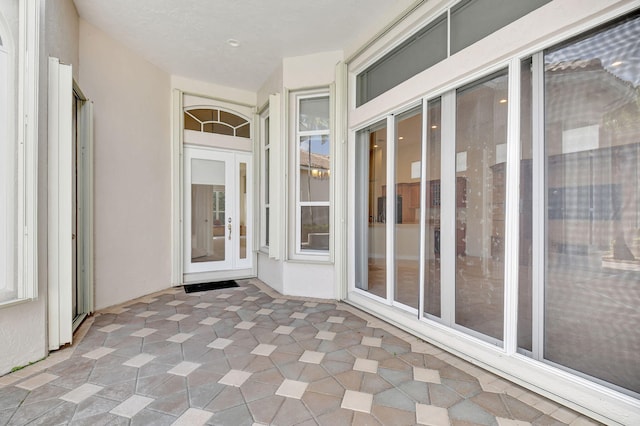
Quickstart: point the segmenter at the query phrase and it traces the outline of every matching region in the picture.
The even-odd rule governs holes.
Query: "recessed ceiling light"
[[[401,136],[397,139],[402,140],[405,138]]]
[[[507,103],[507,99],[500,99],[499,102],[500,103],[502,104]]]
[[[432,129],[436,129],[439,127],[436,125],[432,125],[431,127]]]
[[[378,145],[376,144],[373,145],[374,148],[378,148]]]
[[[235,48],[239,47],[240,46],[240,42],[238,40],[231,38],[227,40],[227,44],[232,47]]]
[[[611,65],[611,66],[616,67],[623,64],[623,61],[618,60],[618,61],[613,62]]]

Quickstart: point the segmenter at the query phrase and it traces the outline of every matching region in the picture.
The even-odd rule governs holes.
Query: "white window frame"
[[[261,209],[259,214],[260,218],[260,250],[266,253],[269,251],[269,241],[267,241],[267,236],[270,226],[268,218],[266,214],[267,209],[271,214],[270,207],[270,199],[271,199],[269,170],[266,167],[268,157],[269,161],[269,167],[271,167],[271,148],[269,131],[270,129],[267,124],[271,125],[271,120],[268,106],[260,115],[260,145],[260,192],[260,203]],[[267,193],[269,193],[269,199],[267,199]]]
[[[15,296],[11,299],[0,302],[0,307],[5,307],[37,298],[38,293],[37,282],[37,163],[38,103],[39,11],[40,5],[38,0],[23,0],[18,2],[18,42],[1,30],[4,45],[8,45],[8,54],[15,48],[16,55],[9,55],[9,78],[14,78],[17,71],[17,110],[12,114],[8,114],[9,128],[15,123],[16,127],[9,133],[15,142],[14,147],[17,158],[15,205],[11,206],[16,216],[16,227],[13,231],[16,236],[16,259],[11,262],[16,272]],[[0,256],[7,258],[4,248],[0,248]],[[11,56],[17,58],[17,64],[11,62]],[[0,13],[1,25],[5,28],[3,17]]]
[[[300,197],[300,141],[303,137],[318,136],[325,136],[329,137],[330,174],[333,174],[334,164],[333,153],[334,149],[333,134],[333,112],[331,91],[328,87],[323,89],[302,91],[291,93],[292,120],[291,127],[292,134],[290,151],[290,183],[291,191],[290,196],[292,208],[291,215],[296,219],[290,222],[294,227],[290,233],[290,242],[289,259],[316,262],[329,262],[331,258],[333,235],[333,214],[331,201],[333,197],[334,177],[331,177],[329,199],[325,201],[311,201],[301,202]],[[329,250],[301,250],[301,224],[302,218],[301,211],[302,207],[329,207]],[[323,130],[299,131],[300,109],[300,104],[302,100],[317,98],[326,98],[329,104],[330,113],[329,117],[330,121],[329,129]]]
[[[4,164],[13,152],[8,143],[4,143],[5,138],[9,140],[13,139],[15,129],[12,125],[15,119],[15,114],[9,115],[9,108],[14,102],[9,91],[9,81],[15,78],[11,71],[16,67],[12,62],[12,54],[14,50],[11,45],[8,28],[3,17],[0,13],[0,133],[0,161],[4,162],[0,170],[0,200],[10,200],[8,197],[12,196],[11,191],[8,187],[13,169],[13,164]],[[7,229],[8,223],[12,223],[12,202],[10,201],[8,206],[1,206],[0,211],[0,301],[13,300],[17,295],[17,290],[13,279],[14,273],[13,268],[15,263],[9,245],[9,239],[14,240],[9,236],[13,233]]]

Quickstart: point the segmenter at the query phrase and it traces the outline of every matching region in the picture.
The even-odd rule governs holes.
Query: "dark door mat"
[[[215,290],[228,288],[239,287],[235,280],[228,280],[226,281],[213,282],[203,283],[199,283],[187,285],[183,286],[186,293],[191,293],[211,290]]]

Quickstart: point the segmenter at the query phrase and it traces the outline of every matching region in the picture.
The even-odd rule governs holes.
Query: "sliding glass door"
[[[385,120],[357,133],[357,147],[358,153],[357,160],[356,207],[359,227],[356,242],[357,267],[356,276],[356,287],[370,294],[383,299],[387,299],[387,273],[388,269],[387,260],[387,203],[386,196],[388,159],[387,128],[387,121]]]
[[[379,123],[355,132],[356,293],[416,315],[416,319],[440,324],[501,348],[507,353],[518,353],[630,395],[640,395],[640,372],[637,361],[640,345],[640,83],[636,40],[640,37],[640,13],[636,12],[609,25],[522,59],[514,57],[508,65],[436,96],[424,98],[419,106],[404,108],[377,119]]]
[[[455,231],[456,235],[455,270],[455,324],[501,341],[503,337],[504,319],[504,252],[507,114],[507,71],[503,70],[462,88],[456,91],[455,160]]]

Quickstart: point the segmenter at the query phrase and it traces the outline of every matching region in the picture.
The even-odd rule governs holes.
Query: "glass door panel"
[[[241,161],[238,168],[239,180],[238,194],[239,202],[239,210],[238,214],[239,226],[239,259],[247,259],[247,182],[247,163]]]
[[[542,344],[544,359],[617,386],[637,397],[640,392],[640,309],[640,110],[638,36],[640,32],[640,16],[636,14],[587,37],[544,52],[545,160],[546,167],[545,246],[545,273],[543,309],[544,338]],[[588,57],[588,66],[573,66],[563,69],[564,64],[576,64]]]
[[[379,297],[386,298],[387,288],[387,267],[386,208],[387,156],[387,135],[386,120],[369,129],[359,131],[357,135],[357,142],[358,158],[356,168],[357,183],[356,187],[357,213],[360,225],[357,232],[356,240],[357,254],[356,287],[369,292]]]
[[[212,262],[226,261],[226,226],[225,222],[226,214],[226,195],[225,162],[221,161],[198,159],[191,159],[191,263]]]
[[[395,241],[394,250],[395,277],[394,300],[415,309],[419,308],[420,278],[420,217],[421,195],[422,121],[422,105],[395,118],[395,165],[394,169],[397,206],[394,234]]]
[[[520,138],[521,148],[520,171],[519,251],[518,316],[517,322],[518,344],[519,351],[531,353],[533,349],[532,343],[533,335],[533,268],[533,167],[533,125],[532,112],[533,108],[532,57],[521,62],[521,91]]]
[[[251,233],[252,213],[252,202],[250,186],[251,178],[251,154],[185,147],[184,230],[184,263],[185,274],[194,273],[248,269],[252,267],[251,250],[252,244]]]
[[[386,127],[370,133],[369,144],[369,177],[368,196],[369,216],[372,220],[368,227],[368,291],[382,298],[386,298],[387,288],[387,260],[386,249],[387,245],[386,230],[386,209],[387,205],[386,198],[387,166],[387,131]]]
[[[439,98],[428,102],[426,155],[427,167],[427,184],[424,192],[426,199],[425,223],[426,229],[425,256],[424,308],[425,314],[441,317],[441,292],[440,269],[440,248],[441,234],[440,229],[441,183],[441,100]]]
[[[507,74],[505,70],[457,91],[456,120],[456,208],[455,214],[456,238],[455,323],[495,339],[503,340],[504,307],[504,235],[507,120]]]

